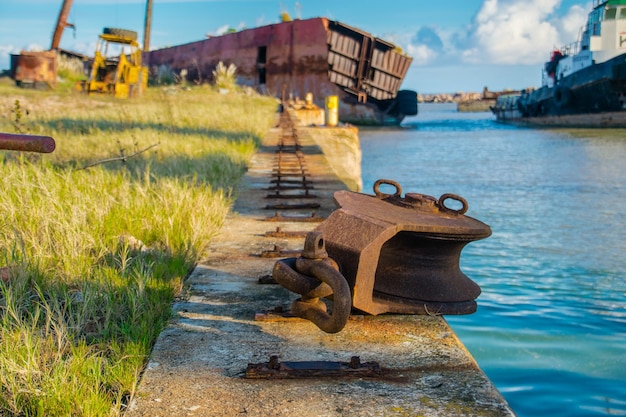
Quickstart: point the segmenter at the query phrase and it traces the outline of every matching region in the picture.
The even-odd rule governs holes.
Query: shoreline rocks
[[[519,93],[519,91],[507,89],[500,91],[491,91],[485,86],[482,92],[462,92],[448,93],[426,94],[418,94],[418,103],[450,103],[454,102],[459,103],[483,101],[484,100],[494,100],[499,96],[505,94],[510,94]]]
[[[418,94],[418,103],[446,103],[470,101],[478,101],[483,99],[483,93],[473,92],[457,92],[455,93],[449,93],[427,94]]]

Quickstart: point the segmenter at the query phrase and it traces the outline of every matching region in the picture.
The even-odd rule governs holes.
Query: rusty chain
[[[339,270],[337,263],[327,255],[322,234],[318,232],[309,232],[306,237],[303,251],[300,257],[283,259],[275,264],[272,275],[277,282],[288,290],[302,295],[292,303],[292,313],[297,316],[311,321],[322,330],[328,333],[337,333],[345,327],[352,308],[351,293],[348,283]],[[326,305],[320,298],[329,296],[332,295],[333,303],[332,313],[328,314]]]

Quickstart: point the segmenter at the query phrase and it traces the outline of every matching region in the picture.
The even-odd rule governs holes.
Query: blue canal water
[[[499,125],[489,113],[457,113],[454,105],[420,105],[420,116],[406,120],[400,129],[360,129],[364,192],[372,193],[373,184],[379,177],[398,181],[405,192],[416,192],[438,197],[445,193],[459,194],[469,202],[468,215],[487,223],[492,229],[492,237],[471,243],[462,252],[461,269],[482,288],[477,313],[465,316],[446,316],[447,321],[519,417],[626,415],[626,130],[540,130]]]

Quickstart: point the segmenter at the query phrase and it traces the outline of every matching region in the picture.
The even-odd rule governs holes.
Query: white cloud
[[[229,30],[230,26],[228,24],[220,26],[217,30],[216,29],[215,35],[219,36],[224,34]]]
[[[12,45],[0,45],[0,54],[9,54],[19,52],[17,48]]]
[[[542,62],[552,46],[561,44],[560,35],[555,25],[549,20],[561,0],[532,0],[528,1],[510,0],[486,0],[481,9],[476,16],[472,26],[471,40],[475,47],[465,53],[465,58],[468,62],[477,63],[485,61],[497,64],[514,64]]]
[[[409,44],[406,51],[413,59],[413,63],[417,65],[426,65],[435,61],[438,56],[437,52],[425,45],[417,45]]]
[[[76,42],[70,43],[68,50],[78,53],[90,56],[93,56],[94,52],[96,48],[97,42],[94,41],[90,42]]]
[[[578,5],[574,5],[563,15],[558,16],[561,0],[485,0],[468,27],[453,33],[447,32],[438,28],[429,28],[429,37],[419,36],[424,34],[422,27],[418,29],[406,48],[409,54],[413,55],[415,65],[466,63],[471,64],[536,65],[544,62],[553,48],[574,42],[578,38],[580,27],[585,23],[588,10]],[[444,43],[439,48],[428,41],[438,37]]]
[[[45,48],[39,44],[35,43],[31,43],[25,48],[24,49],[24,50],[34,52],[41,52],[47,50],[47,48]]]
[[[214,33],[210,32],[207,32],[205,36],[208,37],[216,36],[220,36],[225,34],[233,30],[240,31],[246,28],[246,24],[242,21],[235,27],[232,26],[227,24],[220,26]]]
[[[578,5],[574,5],[569,10],[565,16],[561,20],[557,22],[557,26],[566,43],[567,42],[578,40],[582,26],[585,24],[590,7],[584,8]]]

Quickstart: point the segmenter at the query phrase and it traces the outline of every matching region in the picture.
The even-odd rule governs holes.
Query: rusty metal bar
[[[300,145],[296,142],[295,141],[293,145],[279,144],[276,153],[280,153],[292,155],[294,154],[297,155],[303,155],[301,149],[301,145]],[[292,148],[294,149],[289,149]]]
[[[282,152],[278,153],[279,160],[277,164],[278,165],[280,165],[286,163],[297,164],[304,163],[302,156],[295,155],[286,153],[285,152]]]
[[[317,213],[313,213],[309,216],[286,216],[276,211],[275,216],[269,217],[263,220],[270,222],[316,222],[318,223],[323,221],[327,218],[320,216],[318,216]]]
[[[150,48],[151,31],[152,13],[152,0],[147,0],[146,5],[145,17],[144,26],[144,38],[143,51],[148,52]]]
[[[291,184],[302,184],[303,187],[310,188],[315,188],[311,185],[307,185],[312,183],[311,182],[307,180],[294,180],[286,179],[282,180],[278,179],[273,179],[269,182],[276,184],[278,183]]]
[[[279,306],[273,309],[255,313],[254,321],[275,322],[287,322],[302,321],[307,320],[296,316],[289,310],[285,310],[283,307]],[[270,284],[277,284],[275,281]]]
[[[245,374],[245,379],[287,379],[333,377],[331,378],[364,377],[380,377],[384,375],[384,371],[378,363],[374,361],[370,362],[361,362],[360,357],[354,356],[347,362],[317,361],[287,362],[279,362],[278,356],[272,355],[267,363],[253,364],[248,364]]]
[[[283,166],[287,165],[292,166],[299,166],[304,165],[305,162],[301,159],[287,158],[279,158],[279,159],[275,165],[276,166]],[[285,154],[280,154],[283,155]]]
[[[310,190],[316,188],[313,186],[308,185],[304,184],[301,184],[301,182],[298,182],[299,185],[279,185],[267,187],[266,190],[270,191],[275,190],[283,191],[287,191],[294,190],[292,191],[301,190]]]
[[[299,175],[297,176],[304,175],[305,175],[309,172],[304,168],[287,167],[281,168],[280,167],[273,170],[273,176],[278,177],[276,176],[281,176],[292,175],[290,176]]]
[[[267,231],[264,235],[268,237],[287,238],[305,238],[308,232],[306,231],[284,231],[281,227],[277,227],[275,231]]]
[[[287,256],[293,256],[298,255],[302,252],[299,250],[286,250],[275,244],[273,250],[267,250],[262,252],[261,255],[262,258],[275,258]]]
[[[311,194],[310,194],[308,189],[304,190],[304,194],[281,194],[280,190],[275,192],[276,193],[266,195],[266,198],[271,199],[312,199],[317,198],[317,195]],[[294,190],[289,190],[292,191]]]
[[[276,184],[280,187],[282,183],[287,184],[307,184],[308,180],[305,175],[295,175],[284,174],[280,175],[274,175],[275,180],[271,182]]]
[[[20,134],[16,134],[0,133],[0,150],[8,150],[28,152],[49,153],[53,152],[56,146],[54,139],[48,136],[43,136]]]
[[[272,210],[287,210],[308,209],[317,209],[322,206],[318,203],[314,203],[292,204],[282,204],[278,203],[280,204],[266,205],[265,209]]]
[[[286,175],[302,175],[308,173],[307,169],[303,167],[288,166],[286,167],[279,167],[273,170],[273,172],[275,176]]]
[[[66,27],[70,27],[74,28],[74,25],[67,22],[67,20],[72,4],[72,0],[64,0],[61,8],[59,14],[55,28],[51,45],[51,50],[55,50],[59,48],[60,43],[63,31]]]

